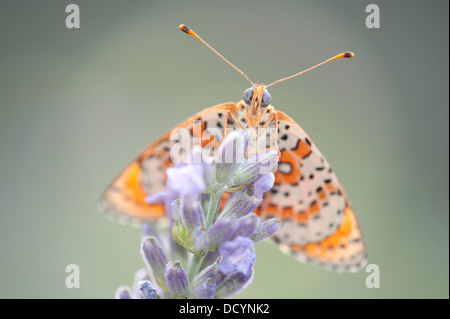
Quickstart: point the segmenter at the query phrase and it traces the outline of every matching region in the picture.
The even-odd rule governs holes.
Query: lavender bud
[[[245,189],[233,194],[230,198],[226,203],[221,214],[219,215],[218,220],[228,217],[240,218],[254,211],[261,203],[262,199],[259,199],[252,196],[254,192],[254,186],[252,185]]]
[[[170,292],[174,295],[178,297],[184,297],[186,294],[188,286],[188,280],[187,275],[180,262],[176,261],[174,262],[170,262],[166,265],[165,274],[165,280]]]
[[[269,150],[269,151],[256,155],[238,166],[229,182],[230,185],[244,185],[250,183],[257,178],[260,174],[267,174],[273,171],[276,166],[278,162],[278,152],[274,150]]]
[[[259,224],[256,230],[250,238],[255,242],[261,241],[262,240],[270,236],[276,232],[279,228],[280,226],[280,222],[277,218],[273,218]]]
[[[196,228],[204,226],[204,213],[201,205],[199,202],[187,203],[184,201],[182,202],[183,206],[181,208],[181,219],[186,229],[189,233],[193,232]]]
[[[232,195],[232,196],[227,202],[223,209],[223,210],[218,219],[224,218],[228,216],[233,216],[239,218],[248,214],[252,212],[257,208],[258,208],[262,200],[264,192],[265,192],[272,188],[275,180],[273,172],[268,174],[262,175],[255,180],[252,184],[243,190]]]
[[[164,279],[165,266],[167,263],[167,258],[164,252],[162,247],[157,239],[153,237],[146,237],[142,243],[142,249],[141,251],[145,261],[149,267],[152,269],[155,276],[160,279]]]
[[[193,294],[193,298],[196,299],[213,299],[215,295],[216,291],[216,286],[213,280],[209,279],[203,283],[196,288]]]
[[[216,298],[228,298],[236,294],[246,287],[251,281],[254,273],[252,269],[251,269],[248,274],[244,274],[240,272],[236,272],[230,275],[228,279],[216,290]]]
[[[115,295],[115,299],[131,299],[131,295],[130,288],[125,286],[120,286],[116,291]]]
[[[234,237],[240,236],[245,237],[249,237],[254,233],[257,228],[260,221],[259,217],[256,215],[252,213],[249,214],[242,218],[238,219],[237,224],[237,229],[234,235]]]
[[[156,293],[156,291],[152,286],[150,282],[151,281],[142,281],[138,283],[138,284],[141,295],[143,298],[144,299],[155,299],[157,298]]]
[[[209,244],[209,250],[215,251],[218,246],[231,239],[235,233],[236,230],[237,220],[233,218],[226,218],[218,220],[212,224],[208,230]]]

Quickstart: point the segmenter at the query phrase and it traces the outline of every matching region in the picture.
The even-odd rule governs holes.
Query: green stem
[[[203,261],[203,257],[200,256],[195,254],[191,259],[188,271],[188,278],[191,283],[193,279],[196,274],[197,274],[200,267]]]
[[[205,228],[208,229],[212,224],[213,223],[217,213],[219,209],[220,202],[222,194],[226,191],[227,187],[225,186],[219,190],[210,194],[210,200],[206,217]]]

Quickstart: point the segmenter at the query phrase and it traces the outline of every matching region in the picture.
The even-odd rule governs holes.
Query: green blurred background
[[[372,1],[267,1],[10,1],[0,1],[0,298],[112,298],[117,286],[131,284],[134,271],[144,265],[139,253],[140,230],[110,221],[97,209],[97,200],[106,185],[138,151],[171,127],[199,110],[225,101],[238,101],[249,84],[246,80],[196,41],[177,30],[180,22],[190,26],[254,80],[267,83],[311,66],[342,51],[351,50],[356,53],[356,59],[336,61],[271,89],[273,105],[297,120],[320,148],[337,173],[351,198],[366,239],[370,262],[380,266],[380,289],[366,289],[364,270],[356,274],[338,274],[298,263],[268,243],[257,244],[256,274],[252,284],[239,296],[247,298],[449,298],[449,100],[448,1],[376,1],[380,8],[381,29],[367,29],[365,7]],[[81,29],[67,29],[65,7],[70,3],[79,4],[81,12]],[[67,289],[65,267],[72,263],[80,265],[80,289]]]

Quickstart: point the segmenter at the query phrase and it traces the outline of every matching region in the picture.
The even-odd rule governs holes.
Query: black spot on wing
[[[306,137],[305,136],[305,141],[310,147],[311,145],[311,144],[310,140]]]

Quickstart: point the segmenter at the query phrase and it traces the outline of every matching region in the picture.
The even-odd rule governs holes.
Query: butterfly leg
[[[258,135],[259,136],[263,131],[270,123],[270,122],[275,121],[275,128],[274,139],[275,149],[277,150],[279,157],[281,154],[278,144],[278,115],[277,113],[272,106],[269,106],[267,110],[268,110],[269,114],[269,118],[267,120],[260,128]],[[261,122],[264,113],[262,113],[259,120]]]
[[[244,129],[244,128],[233,112],[229,110],[228,109],[225,115],[224,122],[223,128],[224,127],[223,137],[223,141],[225,139],[227,132],[228,121],[228,117],[229,115],[232,119],[241,130]]]

